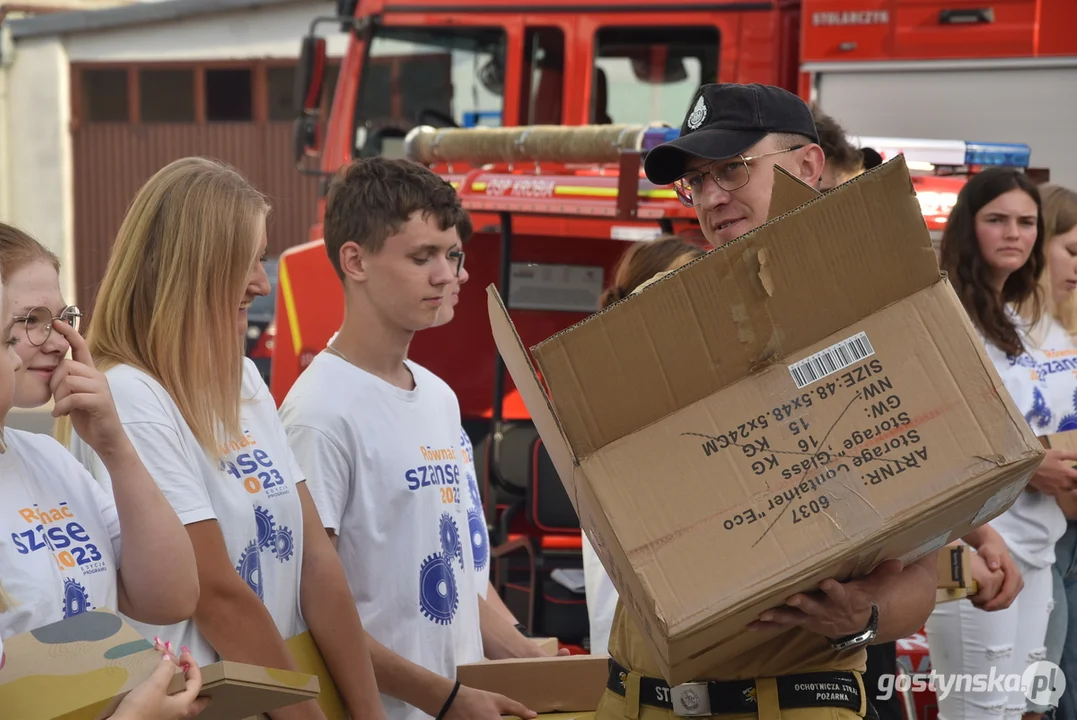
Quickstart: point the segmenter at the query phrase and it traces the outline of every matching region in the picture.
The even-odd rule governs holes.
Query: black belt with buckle
[[[662,678],[640,677],[639,704],[672,711],[675,715],[685,717],[700,717],[723,714],[753,714],[758,711],[755,680],[689,682],[671,688]],[[857,676],[850,672],[831,671],[782,676],[776,678],[779,708],[845,708],[859,714],[864,703]],[[621,696],[626,696],[624,681],[628,671],[611,658],[607,689]],[[866,703],[868,719],[876,715],[870,703]]]

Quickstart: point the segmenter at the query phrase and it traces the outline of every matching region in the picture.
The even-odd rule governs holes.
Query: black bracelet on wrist
[[[455,686],[438,714],[436,720],[443,720],[443,719],[450,709],[461,686],[461,682],[456,681]]]

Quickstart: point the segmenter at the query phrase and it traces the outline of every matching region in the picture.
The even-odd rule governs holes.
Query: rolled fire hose
[[[460,162],[472,165],[543,162],[574,163],[616,163],[624,150],[642,150],[646,137],[658,129],[664,135],[670,131],[663,125],[622,125],[561,126],[544,125],[497,128],[484,127],[439,129],[428,126],[418,126],[408,133],[403,142],[407,159],[426,164]]]

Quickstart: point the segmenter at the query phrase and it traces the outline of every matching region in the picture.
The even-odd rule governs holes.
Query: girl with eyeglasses
[[[59,259],[26,234],[0,222],[0,402],[0,423],[14,405],[31,409],[55,399],[53,417],[66,416],[95,449],[113,475],[115,495],[110,497],[66,450],[49,436],[5,428],[0,446],[0,645],[2,640],[94,609],[107,609],[144,622],[174,622],[190,616],[198,602],[199,586],[193,549],[181,523],[139,459],[118,418],[107,381],[93,365],[85,342],[77,332],[78,311],[66,306],[59,289]],[[190,702],[172,717],[189,716]],[[171,657],[181,657],[181,649],[166,649]]]
[[[13,268],[6,274],[5,293],[12,302],[14,329],[19,341],[15,349],[22,362],[23,375],[16,387],[14,406],[21,408],[37,408],[48,402],[52,398],[51,380],[70,347],[62,332],[53,332],[53,320],[61,321],[78,331],[82,314],[77,307],[66,305],[59,288],[59,262],[54,255],[31,238],[15,231],[5,236],[0,256],[5,268]]]

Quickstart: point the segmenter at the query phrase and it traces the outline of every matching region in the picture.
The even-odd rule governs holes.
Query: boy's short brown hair
[[[819,143],[823,150],[826,161],[839,170],[848,174],[858,174],[864,170],[864,158],[860,150],[852,145],[847,138],[845,130],[834,118],[828,115],[816,105],[811,107],[819,137]]]
[[[398,232],[417,211],[425,218],[433,217],[442,231],[455,227],[462,243],[469,239],[473,231],[470,219],[453,187],[445,180],[424,166],[407,160],[374,157],[357,160],[339,171],[328,188],[323,228],[325,246],[330,261],[339,278],[344,278],[340,263],[340,249],[346,242],[353,242],[374,253],[379,252],[387,239]]]

